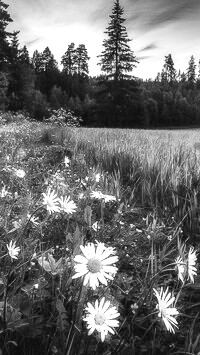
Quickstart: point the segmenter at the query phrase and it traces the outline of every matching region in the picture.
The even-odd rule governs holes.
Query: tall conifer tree
[[[111,15],[109,16],[111,20],[109,24],[104,33],[109,37],[103,41],[103,45],[104,49],[102,53],[97,57],[101,57],[99,65],[101,65],[101,70],[106,73],[107,77],[114,80],[116,82],[122,79],[131,77],[127,73],[131,72],[136,65],[137,61],[129,45],[130,40],[127,33],[126,28],[123,24],[127,19],[123,18],[124,10],[120,5],[119,0],[115,0]]]
[[[76,53],[75,44],[72,42],[68,47],[67,51],[65,53],[62,57],[61,59],[61,63],[63,66],[63,71],[68,75],[73,75],[77,70],[77,57]]]
[[[128,36],[126,28],[123,23],[127,20],[123,17],[124,11],[118,0],[114,0],[113,10],[110,16],[110,21],[104,33],[108,36],[103,42],[104,49],[99,57],[100,61],[101,71],[106,74],[99,78],[99,89],[97,92],[97,115],[100,115],[103,125],[123,127],[129,125],[128,120],[133,118],[133,111],[132,109],[136,101],[136,97],[138,94],[138,86],[131,73],[136,65],[137,61],[135,56],[129,45],[130,40]]]
[[[77,70],[78,75],[85,76],[87,76],[89,72],[88,67],[88,62],[90,58],[89,58],[87,50],[84,44],[81,44],[77,47],[76,52]]]
[[[174,63],[172,57],[172,55],[170,54],[166,56],[165,55],[164,71],[166,79],[166,81],[171,83],[175,81],[176,79],[176,69],[174,67]]]
[[[187,78],[189,83],[194,84],[196,80],[196,66],[194,57],[193,54],[190,58],[188,65],[187,72]]]

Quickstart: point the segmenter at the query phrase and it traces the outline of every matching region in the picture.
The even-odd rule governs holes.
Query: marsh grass
[[[187,254],[190,246],[195,246],[198,255],[200,248],[198,237],[199,183],[199,163],[198,148],[195,144],[198,140],[198,133],[187,131],[180,132],[70,128],[65,129],[52,125],[25,121],[21,124],[12,122],[0,129],[1,142],[0,231],[1,240],[0,257],[1,276],[0,281],[0,348],[5,355],[53,355],[106,355],[179,354],[184,353],[197,354],[200,350],[200,339],[199,335],[200,319],[199,295],[200,283],[198,264],[194,284],[186,278],[184,285],[178,280],[175,259],[180,255]],[[113,281],[94,290],[84,286],[81,279],[73,280],[75,256],[81,253],[79,246],[97,242],[104,242],[107,247],[114,248],[119,258],[117,265],[118,271]],[[105,296],[119,310],[119,327],[114,334],[109,334],[104,342],[100,341],[98,331],[89,336],[83,320],[85,313],[84,308],[88,301],[93,303]],[[175,334],[168,333],[159,315],[153,289],[161,287],[168,288],[175,295],[175,305],[179,311],[178,328]],[[77,209],[75,213],[48,213],[42,202],[42,194],[49,188],[59,196],[68,196],[76,203]],[[11,240],[16,242],[21,252],[16,260],[11,260],[6,246]],[[91,198],[91,191],[103,193],[113,197],[107,204],[104,199]],[[41,257],[46,257],[49,261],[44,268],[39,262]],[[21,170],[25,171],[25,177],[20,177],[15,174]],[[69,164],[65,165],[65,155],[69,156]]]

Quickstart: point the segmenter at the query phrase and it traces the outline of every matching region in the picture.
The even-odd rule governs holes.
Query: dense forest
[[[156,76],[155,80],[144,80],[134,77],[134,68],[139,64],[136,57],[130,47],[130,41],[124,23],[127,20],[123,17],[124,11],[118,0],[114,1],[112,13],[109,17],[109,23],[104,33],[103,51],[99,56],[99,64],[103,75],[96,77],[90,77],[88,66],[90,58],[85,44],[68,44],[59,64],[55,59],[54,55],[47,46],[42,52],[35,50],[31,58],[26,46],[21,47],[18,39],[19,31],[9,32],[8,25],[13,21],[9,14],[8,5],[0,0],[0,111],[24,111],[31,117],[41,121],[51,115],[51,110],[56,110],[60,108],[70,109],[77,115],[81,117],[85,126],[120,127],[155,127],[178,126],[200,126],[200,71],[195,63],[195,58],[191,56],[188,63],[188,67],[185,72],[176,71],[171,53],[165,56],[162,71]]]

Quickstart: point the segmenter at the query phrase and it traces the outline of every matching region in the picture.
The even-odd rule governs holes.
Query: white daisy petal
[[[106,325],[108,325],[110,327],[118,327],[119,326],[119,322],[115,320],[113,320],[107,319],[109,320],[105,320]]]
[[[104,277],[105,275],[105,278],[112,280],[113,280],[113,276],[111,275],[110,275],[102,270],[102,272],[101,272]]]
[[[91,278],[92,276],[94,281],[93,285],[94,283],[94,288],[93,288],[95,291],[96,287],[99,287],[99,281],[97,277],[97,276],[96,272],[95,274],[91,274]]]
[[[113,274],[115,274],[117,271],[118,270],[117,267],[113,266],[107,266],[103,265],[102,268],[103,271],[106,272]]]
[[[100,259],[101,259],[101,256],[103,252],[106,248],[104,244],[105,243],[98,243],[97,246],[96,253],[96,257]]]
[[[105,322],[105,331],[108,333],[109,332],[113,334],[115,333],[113,329]]]
[[[80,244],[80,248],[85,257],[85,258],[89,260],[93,255],[91,255],[91,249],[89,247],[85,246],[85,247],[81,245]]]
[[[103,297],[100,302],[98,307],[98,311],[101,312],[103,308],[105,300],[105,297]]]
[[[110,301],[106,301],[103,307],[102,308],[102,312],[106,314],[106,312],[110,306]]]
[[[84,276],[84,273],[77,273],[71,277],[73,278],[71,279],[74,279]]]
[[[95,331],[95,327],[93,326],[92,326],[88,333],[88,335],[90,335]]]
[[[88,270],[85,264],[76,264],[74,268],[77,273],[81,272],[82,274],[82,271],[85,275],[88,271]]]
[[[87,285],[89,281],[90,275],[91,274],[87,273],[84,278],[84,282],[83,285],[86,286]]]
[[[88,262],[88,259],[81,255],[76,255],[74,259],[74,261],[78,263],[85,264]]]
[[[91,303],[89,301],[86,308],[87,309],[89,313],[94,314],[92,313],[96,310],[95,309]]]
[[[110,319],[110,316],[113,314],[117,313],[116,307],[114,306],[108,309],[108,310],[103,313],[105,313],[107,318]]]
[[[103,265],[109,265],[117,262],[118,260],[118,256],[113,256],[106,259],[103,259],[102,262]]]
[[[102,253],[100,257],[101,261],[102,261],[107,258],[114,253],[113,252],[112,249],[114,248],[106,248],[103,253]]]
[[[100,272],[98,274],[97,272],[97,277],[101,283],[107,286],[107,281],[104,275]]]

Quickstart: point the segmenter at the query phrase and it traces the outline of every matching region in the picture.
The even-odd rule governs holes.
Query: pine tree
[[[12,20],[10,16],[7,11],[7,9],[9,5],[5,4],[4,2],[0,0],[0,70],[4,70],[7,64],[10,60],[11,53],[10,50],[9,39],[11,35],[12,34],[8,32],[7,33],[6,28],[11,21],[12,23]]]
[[[44,71],[50,71],[57,70],[58,68],[58,64],[54,57],[54,56],[50,50],[49,47],[46,47],[42,54],[42,58]]]
[[[31,59],[31,62],[32,66],[36,73],[37,74],[43,71],[44,71],[44,66],[43,57],[42,53],[41,53],[37,50],[36,49],[33,53],[33,55]]]
[[[174,64],[171,54],[170,54],[166,56],[165,57],[164,69],[166,81],[171,83],[175,81],[176,79],[176,69],[174,68]]]
[[[187,78],[189,83],[194,84],[196,79],[196,66],[194,57],[193,54],[190,58],[187,70]]]
[[[76,52],[75,45],[74,43],[71,43],[68,47],[67,51],[65,53],[62,57],[61,59],[61,63],[63,66],[63,71],[68,75],[73,75],[77,70],[77,56]]]
[[[84,44],[80,44],[76,50],[76,54],[77,70],[78,75],[85,76],[87,76],[89,72],[88,65],[88,60],[91,58],[89,58],[87,50]]]
[[[12,62],[16,62],[18,60],[19,52],[19,42],[18,35],[20,31],[15,31],[12,33],[11,46],[10,44],[11,48],[12,58]]]
[[[198,66],[198,80],[200,80],[200,61],[199,59]]]
[[[101,70],[106,73],[108,78],[113,79],[117,82],[122,79],[130,77],[127,73],[132,71],[136,65],[137,61],[128,43],[131,41],[128,37],[127,33],[126,28],[123,24],[125,22],[125,18],[123,18],[124,10],[120,5],[119,0],[115,0],[114,5],[112,11],[112,15],[109,16],[111,20],[109,24],[104,33],[109,37],[103,41],[104,50],[99,57],[101,58],[99,65],[101,65]]]
[[[0,73],[0,110],[5,110],[8,100],[7,96],[8,82],[7,78],[5,73],[1,72]]]
[[[30,58],[28,50],[26,46],[24,46],[21,50],[20,48],[19,59],[20,63],[25,64],[29,66],[30,66]]]
[[[124,23],[126,20],[123,16],[124,10],[120,5],[119,0],[115,0],[111,15],[110,16],[110,21],[104,33],[109,37],[103,41],[103,45],[104,49],[99,57],[100,61],[101,71],[106,73],[100,77],[98,82],[99,88],[96,95],[97,105],[97,115],[102,122],[103,125],[119,127],[121,126],[126,127],[131,116],[133,119],[133,113],[132,109],[136,100],[136,96],[138,95],[138,85],[134,79],[130,74],[136,65],[137,61],[135,56],[129,45],[130,40],[127,33]]]

